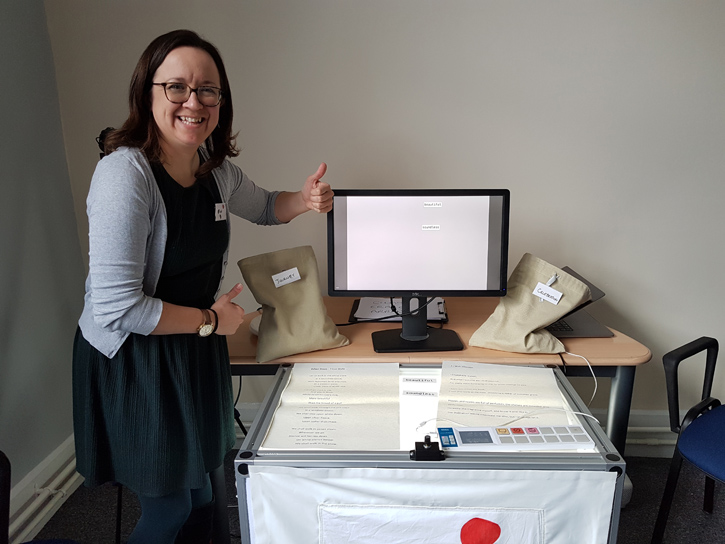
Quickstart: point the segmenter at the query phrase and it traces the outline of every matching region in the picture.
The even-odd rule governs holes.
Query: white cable
[[[448,419],[430,418],[430,419],[423,421],[416,427],[416,431],[420,430],[420,428],[431,421],[439,420],[440,421],[446,421],[455,425],[462,427],[466,427],[468,426]]]
[[[518,417],[508,421],[500,426],[505,427],[510,425],[515,422],[535,414],[544,412],[555,411],[562,411],[566,413],[569,413],[591,418],[599,424],[599,420],[591,414],[569,410],[569,409],[550,407],[552,408],[546,408],[540,409],[530,412]]]
[[[581,358],[586,362],[589,368],[593,378],[594,382],[594,390],[591,397],[590,401],[587,403],[587,407],[589,407],[593,401],[597,392],[598,382],[595,374],[593,370],[592,366],[586,357],[568,352],[565,351],[564,353],[573,356]]]
[[[551,408],[544,408],[535,410],[522,415],[499,425],[493,425],[493,427],[505,427],[510,425],[515,422],[539,413],[554,411],[562,411],[566,413],[584,416],[592,419],[599,424],[600,424],[599,420],[594,416],[590,414],[581,412],[573,411],[569,409],[563,408],[549,407]],[[438,418],[431,418],[420,423],[416,429],[417,431],[426,424],[437,419]],[[446,421],[460,427],[468,427],[468,425],[463,424],[447,419],[443,419],[440,421]]]

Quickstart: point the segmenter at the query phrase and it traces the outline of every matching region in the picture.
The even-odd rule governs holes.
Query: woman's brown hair
[[[151,162],[160,162],[161,150],[157,128],[151,112],[151,97],[152,79],[157,70],[171,51],[180,47],[194,47],[207,52],[212,58],[219,72],[222,97],[219,114],[219,123],[205,142],[210,158],[201,164],[196,174],[198,179],[222,164],[225,158],[237,156],[239,152],[235,144],[235,137],[232,133],[233,108],[230,87],[222,59],[216,47],[191,30],[176,30],[158,37],[152,41],[143,53],[134,71],[129,88],[129,116],[121,128],[109,133],[103,143],[106,155],[122,146],[140,148]]]

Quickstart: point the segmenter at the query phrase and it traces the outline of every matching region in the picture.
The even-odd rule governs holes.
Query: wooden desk
[[[278,365],[282,363],[337,362],[360,362],[439,363],[445,360],[460,360],[493,363],[520,364],[548,364],[560,366],[566,376],[589,376],[590,372],[584,360],[565,354],[519,354],[469,346],[468,341],[474,332],[490,315],[498,303],[497,298],[445,298],[450,322],[444,326],[456,331],[465,345],[463,351],[390,354],[375,354],[372,345],[371,333],[378,330],[400,327],[400,323],[369,323],[340,327],[340,332],[350,339],[350,346],[289,356],[261,364],[256,362],[256,337],[249,330],[249,323],[258,313],[249,314],[235,335],[227,337],[233,375],[269,375],[275,373]],[[610,338],[582,338],[562,340],[567,351],[587,357],[598,377],[612,378],[607,423],[607,433],[620,454],[624,451],[636,366],[647,362],[652,357],[649,349],[626,335],[613,330],[614,336]],[[347,322],[353,302],[351,298],[324,297],[328,315],[338,324]]]

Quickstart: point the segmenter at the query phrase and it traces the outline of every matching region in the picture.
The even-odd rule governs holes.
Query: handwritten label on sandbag
[[[540,282],[539,282],[534,290],[532,294],[538,297],[543,300],[547,301],[557,306],[562,297],[562,293]]]
[[[294,268],[281,272],[272,276],[274,283],[276,288],[301,280],[301,277],[296,266]]]

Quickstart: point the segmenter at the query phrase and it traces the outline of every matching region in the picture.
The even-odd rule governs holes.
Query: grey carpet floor
[[[81,544],[114,544],[115,531],[116,487],[104,486],[91,489],[82,485],[64,504],[35,539],[71,539]],[[702,511],[702,499],[704,487],[704,479],[698,471],[685,465],[682,473],[664,541],[669,544],[706,544],[725,543],[725,491],[722,485],[716,485],[715,511],[712,516]],[[670,461],[663,459],[633,457],[627,459],[627,472],[633,484],[632,500],[622,509],[618,537],[618,544],[648,544],[650,540]],[[233,470],[234,453],[230,453],[225,461],[231,537],[232,544],[240,544],[239,525]],[[125,489],[122,520],[122,533],[125,539],[130,534],[140,514],[138,503],[134,495]]]

